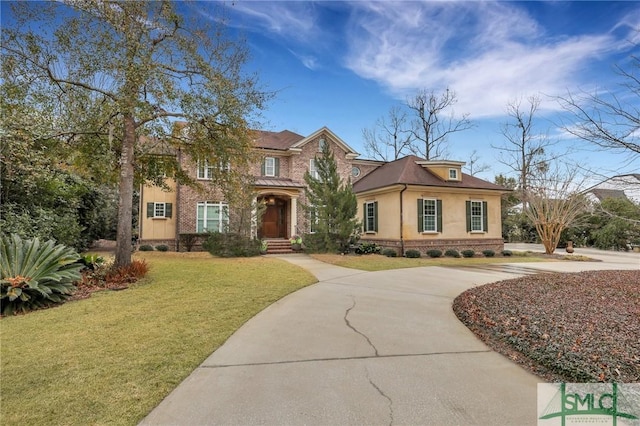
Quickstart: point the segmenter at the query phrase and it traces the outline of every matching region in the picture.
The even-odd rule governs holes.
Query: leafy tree
[[[630,244],[640,244],[640,207],[629,200],[624,198],[609,198],[602,201],[597,207],[593,214],[600,226],[593,230],[591,234],[594,246],[603,249],[627,250]]]
[[[357,201],[352,189],[350,182],[343,182],[338,173],[335,158],[329,143],[323,145],[322,155],[315,158],[316,167],[318,174],[317,178],[312,177],[307,170],[304,177],[307,186],[305,190],[307,203],[302,206],[311,217],[316,221],[315,230],[315,250],[324,252],[344,251],[348,249],[352,237],[357,234],[360,225],[356,217],[357,213]]]
[[[51,139],[71,147],[84,146],[88,143],[107,144],[103,151],[111,155],[118,181],[118,213],[116,266],[125,266],[131,263],[132,216],[135,181],[145,179],[143,163],[146,155],[169,145],[180,145],[184,153],[211,162],[230,157],[246,162],[252,145],[249,135],[247,117],[262,107],[267,95],[257,89],[255,78],[242,76],[242,65],[246,62],[247,52],[243,44],[229,40],[224,34],[224,23],[217,20],[214,28],[205,28],[199,15],[193,15],[193,23],[181,15],[172,1],[98,2],[90,0],[76,0],[71,2],[16,2],[12,4],[14,20],[2,29],[3,79],[23,88],[42,110],[48,105],[62,117],[49,130]],[[172,119],[189,122],[188,132],[173,133]],[[166,176],[184,178],[175,163]],[[223,184],[222,171],[215,171],[213,178]]]

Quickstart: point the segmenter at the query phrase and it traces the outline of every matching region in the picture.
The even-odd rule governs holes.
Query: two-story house
[[[252,166],[257,201],[265,205],[265,210],[261,222],[256,226],[255,233],[258,238],[281,239],[313,232],[312,225],[301,205],[305,204],[305,185],[304,176],[307,171],[313,176],[316,172],[315,158],[320,155],[324,144],[329,144],[336,160],[338,172],[343,180],[352,182],[359,204],[359,215],[363,225],[362,238],[396,250],[401,254],[412,248],[425,252],[433,247],[444,250],[448,248],[484,250],[489,249],[497,251],[503,248],[500,217],[500,197],[506,190],[502,187],[462,173],[462,162],[446,161],[426,161],[412,155],[390,162],[358,159],[358,153],[328,128],[324,127],[306,137],[287,130],[279,132],[255,131],[252,140],[261,160]],[[173,250],[181,250],[180,235],[217,231],[224,232],[229,221],[229,207],[220,192],[211,187],[205,191],[199,191],[187,186],[169,182],[170,191],[148,186],[142,187],[140,196],[139,243],[153,245],[166,244]],[[190,170],[192,177],[205,183],[211,177],[211,166],[188,158],[179,158],[183,170]]]

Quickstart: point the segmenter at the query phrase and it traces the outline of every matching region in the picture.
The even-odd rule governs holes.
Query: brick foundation
[[[426,255],[426,251],[435,249],[440,250],[444,253],[447,249],[454,249],[460,251],[472,249],[478,254],[485,250],[492,250],[497,253],[499,253],[504,250],[504,241],[501,239],[437,239],[435,240],[404,240],[404,250],[414,249],[420,251],[422,255]],[[360,240],[361,242],[376,243],[384,249],[387,248],[395,249],[400,256],[402,247],[400,240],[390,239],[378,239],[368,238]]]

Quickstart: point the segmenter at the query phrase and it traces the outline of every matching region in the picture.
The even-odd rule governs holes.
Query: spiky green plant
[[[74,290],[74,281],[80,280],[82,264],[78,263],[80,256],[71,248],[61,245],[57,245],[51,240],[41,243],[38,238],[31,240],[22,240],[16,233],[9,236],[3,236],[0,240],[0,308],[5,315],[21,311],[26,311],[64,301]]]

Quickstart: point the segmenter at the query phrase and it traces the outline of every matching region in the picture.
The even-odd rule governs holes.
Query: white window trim
[[[487,213],[483,211],[483,200],[471,200],[470,212],[471,218],[470,217],[471,223],[471,229],[470,233],[474,234],[480,234],[485,233],[484,226],[484,215]],[[474,203],[479,204],[480,208],[480,215],[473,215],[473,209]],[[473,229],[474,225],[474,217],[480,217],[480,229]]]
[[[204,233],[209,231],[216,232],[225,232],[225,226],[229,225],[228,203],[224,202],[215,202],[205,201],[203,202],[198,202],[196,206],[196,229],[195,227],[197,233]],[[206,214],[208,206],[220,206],[220,211],[221,219],[219,222],[217,230],[210,229],[206,228],[207,220]],[[198,210],[201,205],[204,213],[203,224],[203,229],[200,231],[198,231],[198,225],[199,219],[198,214]]]
[[[353,177],[357,177],[356,178],[360,176],[361,172],[360,168],[356,166],[352,166],[352,173],[351,173]]]
[[[213,166],[209,165],[208,161],[206,160],[198,160],[197,165],[197,179],[202,180],[212,180],[212,170]]]
[[[374,234],[376,233],[375,228],[375,220],[376,222],[375,214],[375,201],[370,201],[372,202],[365,202],[365,221],[364,225],[365,229],[365,234]],[[373,220],[373,228],[375,229],[369,229],[369,205],[370,205],[374,206],[373,209],[373,214],[370,216]]]
[[[318,148],[318,152],[322,152],[323,151],[323,147],[326,143],[326,139],[325,138],[321,138],[319,139]]]
[[[266,157],[265,160],[265,166],[264,168],[265,172],[265,176],[272,177],[276,176],[275,170],[276,172],[276,168],[275,164],[276,162],[274,157]],[[271,167],[271,173],[269,170]],[[270,165],[268,164],[271,163]]]
[[[319,176],[318,171],[316,167],[315,160],[315,158],[313,158],[309,160],[309,173],[311,176],[313,178],[317,180],[319,179]]]
[[[154,202],[154,214],[152,217],[153,219],[158,218],[166,218],[166,203],[164,202]],[[162,215],[158,215],[158,208],[161,204],[162,208]]]
[[[423,198],[422,221],[423,219],[423,234],[438,234],[438,205],[437,199],[431,198]],[[428,216],[433,216],[434,222],[434,228],[436,229],[430,230],[432,229],[427,229],[425,220],[427,216],[425,212],[426,206],[426,201],[432,201],[434,204],[434,214]]]
[[[454,168],[450,168],[449,171],[449,180],[459,180],[459,174],[458,170]],[[452,176],[452,171],[453,173],[454,176]]]

